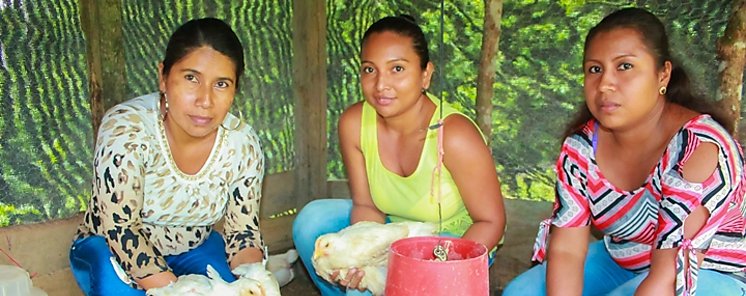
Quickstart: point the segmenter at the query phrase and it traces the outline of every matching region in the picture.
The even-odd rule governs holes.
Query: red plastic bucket
[[[443,295],[489,295],[489,279],[487,250],[484,245],[468,240],[458,238],[438,237],[413,237],[399,240],[392,244],[389,258],[385,292],[386,296]],[[433,250],[439,241],[442,245],[450,241],[448,261],[435,261]]]

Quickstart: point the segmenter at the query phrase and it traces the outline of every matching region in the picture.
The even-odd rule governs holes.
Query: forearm
[[[226,212],[223,233],[223,237],[226,243],[226,251],[231,270],[245,263],[253,263],[262,261],[265,247],[259,223],[260,220],[258,211],[260,207],[261,196],[261,181],[263,177],[259,168],[255,167],[251,172],[244,172],[245,177],[240,179],[237,186],[229,192],[239,192],[239,198],[231,198]]]
[[[564,254],[550,253],[548,257],[546,278],[547,286],[547,296],[558,295],[582,295],[584,267],[584,259],[568,254]]]
[[[145,279],[159,274],[170,273],[169,266],[159,250],[155,248],[153,244],[147,237],[142,228],[143,226],[140,219],[122,220],[127,224],[121,224],[113,223],[113,221],[102,218],[103,232],[108,234],[105,238],[108,246],[118,264],[123,270],[127,274],[136,281]],[[115,217],[116,213],[102,212],[102,217]],[[168,284],[167,280],[163,285]]]
[[[584,284],[584,268],[586,257],[588,250],[588,239],[590,231],[589,225],[582,227],[574,227],[570,228],[552,227],[547,257],[547,270],[546,274],[547,292],[549,296],[554,295],[581,295]]]
[[[350,224],[354,224],[361,221],[372,221],[380,223],[385,223],[385,215],[372,205],[370,206],[360,205],[356,205],[353,201],[353,206],[351,212],[350,220]]]
[[[462,238],[470,240],[484,244],[488,250],[492,250],[499,242],[503,235],[504,231],[505,223],[500,221],[475,221],[467,230],[463,235]]]
[[[678,249],[656,249],[652,251],[651,258],[651,264],[650,269],[646,277],[637,289],[634,295],[673,295],[675,291],[676,271],[676,257]],[[689,261],[684,261],[687,266]]]
[[[177,277],[172,272],[168,271],[163,272],[148,276],[144,278],[135,280],[143,289],[147,290],[155,288],[159,288],[164,287],[176,281]]]
[[[641,283],[636,290],[634,295],[638,296],[657,295],[674,295],[674,288],[675,284],[671,280],[663,281],[657,280],[656,277],[649,274]]]
[[[263,251],[258,248],[249,247],[242,250],[237,253],[232,259],[230,263],[230,268],[232,270],[241,265],[246,263],[250,263],[261,262],[263,258]]]
[[[675,293],[677,272],[677,256],[679,252],[684,252],[683,269],[685,273],[691,268],[689,260],[695,258],[688,258],[690,255],[687,250],[680,250],[684,246],[679,246],[672,248],[653,249],[650,258],[651,258],[650,269],[646,277],[635,292],[635,295],[672,295]],[[686,218],[683,231],[684,239],[690,239],[702,229],[710,214],[704,206],[697,206]],[[704,254],[695,249],[696,259],[696,264],[700,266],[704,259]],[[671,220],[672,218],[660,220]]]

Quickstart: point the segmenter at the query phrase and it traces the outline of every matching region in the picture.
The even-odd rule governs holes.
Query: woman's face
[[[620,28],[597,34],[591,41],[585,54],[584,65],[584,92],[587,106],[595,118],[599,121],[601,125],[609,129],[623,129],[633,126],[647,118],[651,113],[663,107],[665,99],[659,92],[660,86],[667,86],[670,75],[670,62],[660,69],[656,65],[655,59],[641,39],[641,35],[634,29]]]
[[[236,90],[236,71],[234,62],[228,57],[208,46],[203,46],[193,50],[174,64],[166,75],[160,77],[160,90],[166,94],[168,102],[168,112],[165,119],[166,125],[172,133],[197,139],[203,138],[213,134],[222,122],[231,106]],[[162,63],[159,67],[159,73],[162,73]]]
[[[386,117],[396,116],[410,109],[422,95],[422,90],[428,88],[434,67],[430,62],[424,70],[420,65],[420,58],[415,52],[411,38],[388,31],[370,34],[362,46],[361,57],[360,81],[365,100],[375,108],[379,115]]]

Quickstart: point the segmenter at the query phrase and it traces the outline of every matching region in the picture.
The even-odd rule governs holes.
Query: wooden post
[[[80,0],[79,4],[82,29],[87,42],[87,57],[89,73],[89,84],[92,121],[95,141],[97,136],[97,131],[105,111],[124,100],[126,84],[125,59],[122,29],[121,6],[121,0]]]
[[[741,95],[743,87],[743,74],[746,63],[746,1],[742,0],[738,0],[733,3],[733,10],[723,35],[718,41],[717,46],[717,56],[720,63],[719,69],[719,79],[720,83],[717,92],[717,97],[720,107],[733,122],[733,126],[725,128],[732,128],[734,132],[734,136],[738,137],[738,123],[740,116],[741,108]]]
[[[484,0],[485,6],[484,27],[479,68],[477,80],[476,115],[477,117],[476,122],[489,142],[491,138],[492,112],[493,85],[496,72],[496,62],[495,58],[498,51],[499,38],[501,33],[501,27],[500,27],[503,4],[503,0]]]
[[[293,88],[295,100],[295,106],[296,170],[296,184],[295,188],[296,204],[299,209],[309,201],[326,195],[327,172],[326,167],[327,154],[326,143],[327,82],[326,69],[326,21],[325,0],[305,0],[293,2]]]

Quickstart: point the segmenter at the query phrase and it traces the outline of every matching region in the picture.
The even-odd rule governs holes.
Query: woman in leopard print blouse
[[[236,280],[231,270],[241,264],[261,261],[264,255],[258,215],[264,167],[263,156],[257,135],[252,128],[228,112],[233,101],[244,66],[242,45],[230,26],[218,19],[206,18],[192,20],[179,27],[169,40],[164,59],[159,66],[159,93],[142,96],[122,103],[109,110],[103,118],[98,134],[95,151],[92,197],[70,252],[72,270],[79,285],[86,295],[145,295],[145,290],[165,286],[182,274],[205,274],[207,264],[212,265],[226,281]],[[224,230],[221,235],[211,228],[224,217]]]

